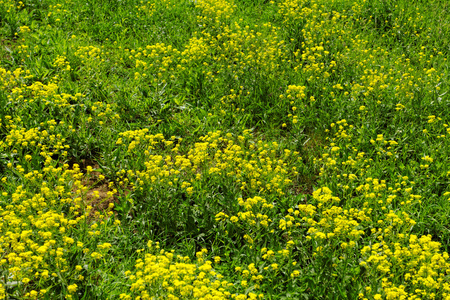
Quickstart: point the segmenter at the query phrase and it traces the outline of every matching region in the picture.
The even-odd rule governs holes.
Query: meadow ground
[[[450,299],[450,100],[449,96],[450,4],[445,0],[141,0],[0,0],[0,299]]]

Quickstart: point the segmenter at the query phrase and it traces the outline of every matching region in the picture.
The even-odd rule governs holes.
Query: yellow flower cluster
[[[325,86],[332,75],[346,67],[352,68],[355,64],[359,75],[353,83],[333,84],[331,88],[323,87],[323,93],[328,92],[327,98],[336,101],[337,95],[342,95],[352,99],[360,99],[364,101],[372,99],[380,106],[382,98],[389,98],[390,93],[399,99],[413,99],[417,88],[432,93],[440,90],[439,83],[443,75],[434,69],[432,62],[440,60],[443,54],[434,48],[435,55],[428,56],[424,54],[427,49],[422,46],[418,61],[423,71],[418,79],[413,73],[415,68],[410,58],[404,56],[394,59],[390,59],[394,54],[381,47],[373,48],[369,46],[368,40],[359,35],[355,36],[356,26],[361,26],[363,22],[374,23],[373,15],[362,16],[367,9],[368,2],[359,3],[354,1],[350,10],[334,9],[333,5],[319,1],[287,0],[278,2],[278,11],[286,29],[291,35],[290,41],[294,49],[293,54],[297,65],[294,69],[306,74],[308,82],[323,81]],[[393,28],[411,26],[410,31],[392,30],[393,35],[411,35],[416,36],[427,35],[428,30],[423,30],[423,17],[419,12],[415,12],[402,24],[402,17],[396,16],[392,23]],[[404,108],[406,103],[399,103],[398,111]],[[413,20],[421,24],[420,29],[415,25]],[[358,62],[353,61],[354,57],[358,57]],[[337,53],[331,58],[330,53]],[[352,10],[352,14],[347,13]],[[389,64],[389,68],[384,67]]]
[[[287,222],[284,223],[284,230],[288,230],[290,236],[296,227],[304,227],[308,228],[307,232],[309,235],[306,239],[318,241],[321,246],[322,244],[321,240],[325,241],[336,241],[341,244],[341,248],[354,247],[364,233],[362,224],[369,224],[371,220],[370,215],[372,209],[344,209],[333,204],[339,204],[341,200],[337,197],[333,196],[331,190],[325,186],[313,192],[313,198],[317,205],[307,204],[299,204],[296,210],[291,210],[290,214],[286,216]]]
[[[279,35],[279,28],[269,23],[265,23],[260,26],[240,26],[237,22],[229,26],[223,26],[221,33],[217,35],[217,45],[221,51],[214,60],[221,63],[226,64],[225,69],[219,72],[225,72],[226,68],[234,71],[235,76],[242,76],[248,72],[251,68],[259,73],[266,74],[269,78],[273,78],[273,72],[278,69],[281,75],[284,71],[279,69],[280,63],[286,59],[287,55],[284,42]],[[264,39],[258,38],[264,34]]]
[[[316,1],[294,0],[287,0],[278,2],[278,13],[283,17],[283,21],[287,26],[296,24],[294,23],[299,23],[308,18],[317,6]],[[316,5],[310,8],[307,2],[311,2],[311,4]]]
[[[52,161],[52,156],[56,155],[67,156],[67,151],[70,147],[69,145],[65,144],[66,140],[60,133],[57,133],[57,127],[61,126],[65,123],[62,121],[58,124],[54,119],[40,124],[41,129],[35,128],[26,129],[19,125],[15,125],[21,123],[20,116],[13,119],[8,115],[4,118],[8,121],[9,125],[5,125],[8,132],[4,141],[0,141],[0,149],[6,153],[9,153],[14,155],[19,153],[22,154],[19,158],[25,158],[26,162],[32,159],[41,159],[40,157],[45,160],[45,165],[49,165]],[[21,163],[27,163],[24,161],[18,161]],[[12,167],[12,162],[10,162],[10,167]]]
[[[135,7],[136,11],[136,17],[141,20],[148,22],[149,20],[153,21],[155,16],[162,15],[172,10],[179,9],[180,1],[170,0],[140,0]],[[117,26],[122,26],[119,24],[114,24]]]
[[[103,102],[98,101],[86,106],[90,107],[92,112],[91,116],[86,119],[87,123],[102,125],[108,124],[112,124],[116,121],[120,119],[120,115],[117,112],[115,104],[110,104]]]
[[[288,101],[292,111],[288,114],[288,118],[292,118],[292,123],[297,124],[298,122],[299,114],[305,113],[303,109],[306,105],[302,100],[306,98],[306,86],[289,85],[287,91],[286,89],[286,94],[281,94],[280,97],[281,99],[285,99]],[[315,101],[313,96],[310,99],[312,102]],[[299,106],[302,109],[298,110]]]
[[[152,17],[153,15],[156,11],[156,3],[155,3],[152,1],[140,1],[138,6],[137,4],[135,7],[138,11],[136,13],[137,16],[142,18],[143,17]]]
[[[70,64],[67,60],[65,56],[60,56],[58,55],[53,63],[55,67],[57,67],[66,71],[70,71],[71,67],[70,68]]]
[[[267,214],[275,206],[272,204],[268,204],[266,200],[258,196],[253,197],[255,198],[249,198],[245,201],[241,198],[238,199],[239,206],[244,208],[244,210],[237,213],[237,215],[231,217],[226,214],[222,212],[218,213],[215,217],[217,223],[223,220],[228,220],[232,223],[240,227],[247,228],[248,232],[244,237],[249,244],[253,244],[253,239],[250,235],[258,234],[260,230],[260,226],[267,228],[272,221]]]
[[[386,299],[416,299],[420,298],[433,299],[450,299],[450,286],[446,279],[450,267],[449,256],[446,252],[440,251],[440,243],[433,241],[430,235],[418,237],[415,235],[401,234],[397,234],[397,238],[391,241],[381,241],[371,246],[365,246],[361,251],[364,259],[360,264],[372,272],[383,277],[381,283],[381,287],[385,295]],[[366,289],[367,293],[363,297],[376,297],[370,289]]]
[[[360,249],[363,259],[360,264],[374,277],[383,278],[379,286],[369,286],[359,295],[361,299],[417,299],[421,298],[444,299],[448,296],[448,287],[444,279],[448,269],[448,254],[441,251],[439,242],[433,241],[430,235],[418,237],[410,232],[417,223],[407,212],[416,205],[422,203],[422,196],[415,194],[416,183],[407,176],[399,175],[388,180],[381,180],[370,176],[379,172],[371,165],[378,165],[380,160],[394,162],[398,154],[399,143],[378,133],[373,138],[364,135],[365,131],[348,124],[345,119],[331,124],[330,145],[326,147],[321,159],[315,160],[324,166],[320,169],[322,178],[331,177],[338,182],[337,187],[344,190],[343,195],[349,195],[347,203],[356,208],[345,210],[335,206],[325,210],[318,209],[323,195],[318,190],[313,193],[313,198],[319,202],[317,208],[311,204],[298,206],[298,216],[304,211],[303,224],[311,227],[308,232],[325,240],[336,235],[331,230],[335,228],[340,232],[345,232],[344,236],[338,237],[342,248],[356,247]],[[358,228],[370,228],[370,239],[375,239],[371,246],[358,247],[358,238],[369,233]],[[423,155],[418,162],[427,165],[436,162],[432,155],[435,150],[429,155]],[[318,222],[313,218],[320,214],[330,216],[330,219],[324,218]],[[440,136],[445,127],[438,124],[436,138]],[[435,117],[429,116],[426,123],[433,127]],[[325,198],[332,203],[331,191],[327,189]],[[317,254],[326,253],[320,245],[316,249]],[[356,240],[344,241],[346,237],[352,237],[354,231]],[[317,225],[324,225],[327,231],[316,229]],[[364,147],[369,153],[357,151],[359,147]],[[338,225],[344,218],[344,226]],[[351,220],[347,219],[342,216],[352,216]],[[335,198],[338,204],[339,198]]]
[[[150,82],[155,83],[160,81],[164,83],[170,78],[175,78],[174,71],[184,71],[185,67],[181,64],[175,65],[176,62],[180,62],[180,51],[170,45],[166,45],[163,43],[157,43],[154,45],[148,45],[144,48],[140,48],[135,50],[124,49],[126,59],[130,61],[130,63],[134,61],[136,69],[135,76],[135,80],[150,77]],[[194,54],[196,50],[192,49],[190,51]],[[193,45],[194,49],[199,49]],[[153,78],[148,75],[152,74]],[[186,52],[187,55],[190,52]]]
[[[0,299],[4,299],[6,298],[6,294],[5,289],[3,286],[3,284],[0,284]]]
[[[16,10],[17,9],[15,8],[20,9],[23,5],[20,4],[16,6],[16,2],[15,1],[7,0],[0,0],[0,4],[2,9],[4,9],[7,13],[11,13],[11,12]]]
[[[80,59],[82,64],[84,64],[88,65],[93,64],[97,65],[104,61],[103,55],[104,55],[102,47],[90,46],[81,46],[75,51],[74,55]]]
[[[173,251],[168,252],[160,248],[158,242],[154,243],[150,240],[147,245],[149,249],[144,252],[144,259],[136,259],[135,270],[129,271],[125,273],[130,283],[130,292],[121,294],[119,299],[134,299],[138,296],[141,299],[155,299],[153,297],[171,299],[237,299],[241,300],[248,299],[257,299],[254,297],[230,292],[233,288],[234,284],[223,279],[223,276],[215,271],[213,267],[213,263],[205,258],[208,251],[205,249],[196,253],[197,260],[192,263],[188,257],[176,256]]]
[[[218,23],[222,21],[230,18],[237,6],[233,4],[224,0],[215,1],[213,0],[196,0],[194,1],[196,8],[202,11],[203,17],[199,17],[198,22],[204,22],[208,23],[212,21]]]
[[[16,185],[4,179],[3,184],[11,189],[11,193],[3,192],[0,196],[0,214],[2,221],[0,225],[0,250],[3,254],[0,264],[2,278],[8,278],[7,284],[20,284],[25,298],[32,298],[41,297],[48,292],[47,288],[52,285],[61,286],[67,285],[68,291],[76,291],[76,283],[85,279],[80,273],[81,269],[79,265],[74,265],[72,260],[75,253],[85,253],[78,256],[77,261],[86,265],[94,267],[95,260],[107,253],[112,245],[108,243],[102,243],[96,244],[102,230],[108,228],[103,225],[100,229],[98,223],[88,223],[89,207],[85,213],[84,193],[87,188],[80,182],[84,176],[76,164],[71,170],[68,165],[56,168],[50,165],[39,171],[32,171],[25,173],[18,170],[17,174],[22,178],[22,185]],[[88,240],[81,239],[80,230],[91,236]],[[86,246],[97,247],[97,252],[90,252]],[[107,215],[111,216],[112,212]]]
[[[300,161],[301,157],[295,157],[296,153],[287,150],[283,151],[276,142],[268,143],[262,141],[254,142],[249,131],[245,131],[243,135],[234,138],[232,134],[224,135],[221,131],[211,132],[206,136],[200,137],[199,142],[195,143],[193,148],[188,150],[187,154],[181,155],[180,150],[180,144],[182,140],[174,137],[168,140],[164,139],[162,134],[150,135],[147,129],[123,132],[116,143],[120,148],[125,150],[126,156],[144,152],[144,161],[136,163],[136,169],[119,171],[118,178],[122,183],[131,181],[134,188],[142,190],[146,187],[152,189],[161,184],[178,185],[189,194],[195,191],[196,182],[201,182],[201,178],[229,178],[233,180],[237,188],[247,193],[270,193],[282,196],[292,181],[288,176],[298,174],[295,161]],[[127,174],[126,180],[122,179]],[[165,151],[160,150],[165,147]]]
[[[17,111],[30,109],[43,109],[39,106],[41,102],[42,104],[51,111],[56,111],[59,113],[75,111],[74,106],[77,105],[84,106],[80,101],[83,97],[82,93],[71,94],[59,92],[58,75],[54,76],[47,84],[40,81],[27,82],[35,77],[29,70],[17,69],[12,72],[0,68],[0,76],[1,74],[0,85],[3,90],[8,92],[7,99],[15,104],[15,108]],[[55,62],[59,68],[67,70],[71,67],[68,62],[60,56]]]
[[[185,46],[185,50],[180,54],[184,57],[186,57],[186,59],[182,59],[181,63],[185,64],[189,61],[195,62],[196,61],[203,61],[206,56],[208,55],[209,47],[208,43],[202,38],[198,38],[194,37],[189,40],[187,45]]]
[[[215,217],[222,229],[226,231],[225,235],[228,235],[228,230],[232,231],[235,238],[238,233],[245,241],[255,257],[259,257],[256,263],[252,263],[248,265],[239,265],[235,267],[240,285],[245,288],[260,289],[261,285],[268,284],[277,280],[277,274],[287,272],[291,281],[300,275],[300,269],[294,269],[297,263],[292,258],[292,250],[296,242],[283,233],[283,239],[277,250],[269,249],[265,247],[259,250],[257,245],[264,245],[265,241],[276,234],[275,229],[277,222],[281,230],[295,226],[292,221],[295,219],[290,214],[282,218],[277,217],[277,208],[276,204],[269,203],[264,199],[258,196],[244,200],[241,198],[238,199],[241,211],[234,216],[230,216],[223,212],[218,213]],[[297,216],[300,212],[289,209],[289,213]],[[271,220],[275,216],[278,220]],[[258,297],[264,296],[259,293]]]

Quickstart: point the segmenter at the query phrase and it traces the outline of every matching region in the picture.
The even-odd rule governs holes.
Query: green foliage
[[[450,156],[449,77],[448,68],[450,25],[448,1],[284,0],[188,0],[30,1],[0,0],[0,299],[262,299],[450,299],[448,280],[450,237]]]

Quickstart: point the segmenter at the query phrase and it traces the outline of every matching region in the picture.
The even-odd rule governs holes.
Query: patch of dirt
[[[11,56],[12,50],[13,52],[18,43],[16,39],[1,39],[0,42],[0,59],[6,61],[13,61],[13,57]]]
[[[301,194],[305,194],[312,195],[316,183],[319,176],[319,172],[318,168],[314,164],[314,159],[317,159],[321,157],[322,149],[326,144],[322,136],[312,133],[310,133],[307,140],[303,144],[299,151],[305,165],[308,170],[305,174],[299,174],[298,180],[295,183],[295,192],[297,195]]]
[[[92,205],[93,209],[90,214],[95,214],[95,212],[100,212],[100,213],[108,209],[110,203],[118,203],[118,201],[115,196],[110,197],[108,196],[108,192],[113,191],[109,188],[107,183],[105,183],[101,185],[93,188],[89,190],[86,194],[86,198],[85,200],[87,205]]]
[[[313,188],[315,180],[313,178],[312,180],[309,178],[304,177],[299,180],[299,184],[294,187],[296,196],[297,195],[312,195],[313,191],[314,191]],[[304,199],[306,204],[306,196]]]
[[[95,161],[87,159],[83,159],[78,164],[85,176],[81,182],[85,186],[89,188],[85,195],[84,199],[84,203],[93,207],[89,214],[88,219],[93,220],[98,219],[98,214],[103,214],[110,209],[109,208],[110,203],[120,203],[116,196],[111,196],[107,194],[113,190],[109,186],[109,182],[99,177],[103,175],[97,171],[93,171],[87,174],[88,167],[92,167],[93,170],[99,169],[99,165]],[[117,217],[117,213],[112,209],[112,210]]]

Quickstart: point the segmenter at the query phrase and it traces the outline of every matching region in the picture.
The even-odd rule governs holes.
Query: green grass
[[[450,133],[449,64],[450,8],[447,1],[283,0],[270,1],[154,0],[108,1],[0,0],[0,299],[449,299],[450,241]]]

